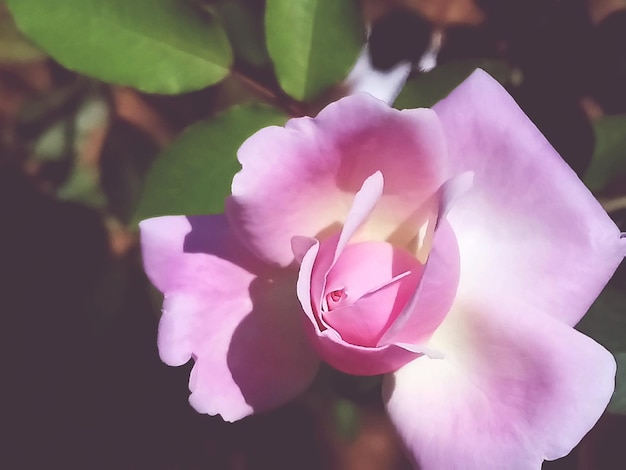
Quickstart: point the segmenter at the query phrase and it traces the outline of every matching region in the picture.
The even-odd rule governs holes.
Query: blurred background
[[[189,365],[171,369],[160,362],[155,342],[161,300],[142,273],[135,222],[143,217],[182,210],[192,203],[192,212],[218,212],[229,187],[237,145],[266,122],[315,112],[333,99],[350,92],[351,81],[344,81],[357,56],[340,59],[347,65],[310,92],[293,92],[276,52],[275,31],[263,0],[162,0],[158,5],[176,4],[199,21],[222,27],[232,55],[224,73],[207,83],[153,85],[159,71],[139,70],[140,80],[111,77],[97,68],[117,71],[114,57],[90,49],[89,34],[67,20],[70,40],[57,42],[42,25],[56,21],[54,8],[42,7],[38,24],[36,10],[10,0],[0,2],[0,244],[2,378],[0,467],[8,469],[277,469],[398,470],[410,468],[382,406],[379,378],[351,378],[326,368],[303,398],[278,410],[231,424],[197,413],[187,404]],[[359,51],[368,38],[369,66],[382,73],[404,65],[411,74],[394,105],[401,108],[433,105],[478,66],[487,70],[506,86],[515,99],[602,203],[621,229],[626,232],[626,0],[334,0],[345,5],[337,30],[350,30],[355,44],[337,43],[333,48]],[[620,368],[617,397],[604,417],[569,457],[543,465],[545,469],[599,470],[626,469],[626,378]],[[579,328],[610,349],[624,364],[626,351],[626,268],[622,267]],[[215,161],[200,190],[214,183],[217,191],[204,207],[182,199],[194,196],[195,183],[172,171],[174,155],[186,150],[199,155],[208,147],[233,159],[224,169]],[[330,53],[317,59],[312,74],[325,70]],[[239,134],[224,126],[246,120]],[[255,103],[265,103],[265,111],[246,114]],[[64,53],[84,42],[81,53]]]

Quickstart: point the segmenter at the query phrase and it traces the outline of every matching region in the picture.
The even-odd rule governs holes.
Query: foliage
[[[601,118],[594,122],[594,129],[596,137],[596,146],[591,165],[588,170],[585,177],[585,181],[589,188],[595,191],[600,191],[605,187],[616,177],[626,173],[626,115],[615,115]]]
[[[213,19],[196,16],[192,10],[176,0],[141,0],[130,2],[119,0],[103,2],[96,0],[64,0],[43,3],[36,0],[8,0],[7,4],[19,27],[47,52],[67,68],[110,82],[132,86],[144,91],[158,93],[178,93],[207,86],[217,82],[227,74],[232,58],[231,49],[221,25]]]
[[[284,124],[287,116],[272,108],[254,105],[232,108],[227,112],[211,120],[196,123],[188,128],[155,162],[149,174],[142,199],[135,217],[136,221],[159,215],[223,213],[223,201],[230,193],[230,181],[240,167],[234,156],[238,148],[245,139],[262,127]]]
[[[307,100],[315,97],[327,88],[344,78],[355,61],[364,38],[364,31],[355,2],[351,0],[304,0],[297,2],[286,0],[269,0],[267,4],[266,19],[266,33],[269,51],[274,63],[279,82],[287,93],[298,100]]]

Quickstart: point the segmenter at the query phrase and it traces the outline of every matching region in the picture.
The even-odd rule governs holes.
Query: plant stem
[[[269,87],[261,83],[240,70],[233,68],[231,72],[232,76],[241,82],[255,93],[270,103],[280,108],[292,117],[296,117],[306,115],[305,107],[300,103],[294,100],[280,92],[277,92]]]

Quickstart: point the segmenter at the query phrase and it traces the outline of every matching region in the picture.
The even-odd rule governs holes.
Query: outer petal
[[[255,412],[277,406],[291,399],[309,385],[317,371],[318,359],[307,343],[301,323],[301,311],[295,294],[296,272],[284,270],[269,270],[250,255],[233,235],[224,216],[164,217],[146,220],[140,224],[145,268],[151,280],[165,295],[158,340],[161,357],[168,365],[180,365],[193,358],[195,363],[190,380],[190,402],[199,412],[222,415],[225,420],[233,421]]]
[[[507,469],[518,470],[539,469],[544,459],[552,460],[567,454],[594,424],[605,409],[614,388],[615,361],[609,353],[592,340],[551,316],[520,310],[506,316],[483,305],[456,307],[437,332],[432,342],[446,355],[443,359],[419,358],[385,379],[384,392],[388,411],[400,434],[416,461],[423,469],[494,470]]]
[[[586,188],[501,86],[483,71],[477,71],[434,108],[443,124],[449,147],[448,176],[468,171],[474,171],[474,187],[456,201],[447,216],[457,236],[462,262],[459,295],[475,298],[489,298],[503,306],[517,305],[550,313],[572,325],[577,323],[610,277],[626,252],[624,240],[620,241],[618,229]]]
[[[315,118],[291,119],[284,128],[274,127],[265,128],[248,139],[239,150],[238,156],[243,168],[233,179],[232,196],[227,202],[227,213],[242,241],[263,259],[287,266],[294,258],[289,244],[294,236],[307,236],[322,239],[329,233],[336,232],[347,216],[355,194],[367,178],[379,170],[385,178],[385,192],[371,219],[370,229],[365,228],[364,239],[383,241],[407,219],[424,219],[427,208],[421,208],[442,183],[440,163],[446,148],[436,114],[427,109],[398,111],[368,95],[362,94],[344,98],[328,106]]]

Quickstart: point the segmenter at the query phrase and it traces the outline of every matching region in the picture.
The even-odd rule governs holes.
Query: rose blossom
[[[307,388],[316,373],[320,358],[341,371],[359,375],[385,374],[383,392],[388,413],[416,463],[426,469],[529,469],[567,454],[596,422],[608,403],[614,387],[615,361],[604,348],[572,328],[579,321],[626,254],[625,240],[598,203],[500,85],[482,71],[476,72],[433,109],[395,110],[368,95],[352,95],[328,106],[315,118],[292,119],[283,127],[266,127],[248,139],[237,153],[243,169],[235,176],[225,215],[160,217],[141,222],[142,253],[149,278],[165,295],[158,340],[162,360],[173,367],[194,359],[190,380],[190,402],[197,411],[233,420],[283,404]]]

